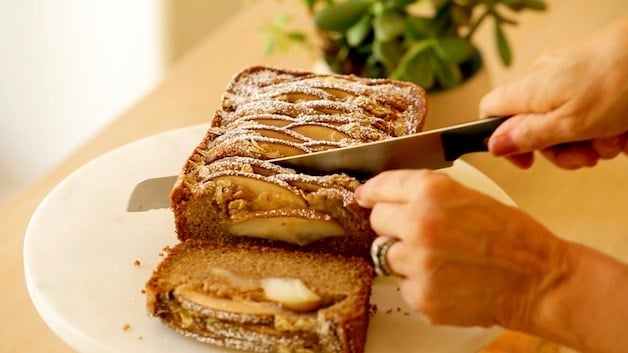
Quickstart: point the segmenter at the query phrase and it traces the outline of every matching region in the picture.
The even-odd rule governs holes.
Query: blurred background
[[[30,183],[124,111],[156,85],[172,65],[202,38],[220,25],[246,4],[242,1],[192,0],[54,0],[0,0],[0,203]]]

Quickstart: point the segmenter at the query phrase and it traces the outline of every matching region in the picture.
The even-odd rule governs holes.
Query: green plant
[[[546,10],[544,0],[313,0],[301,0],[313,17],[319,44],[325,60],[333,72],[347,74],[354,74],[367,77],[387,77],[414,82],[431,91],[450,88],[458,85],[473,75],[482,65],[482,57],[473,39],[478,27],[488,19],[493,19],[496,48],[503,65],[510,65],[512,58],[511,48],[504,32],[503,26],[516,24],[513,15],[524,10]],[[300,30],[286,30],[289,17],[283,15],[268,27],[270,35],[268,50],[272,51],[278,47],[285,46],[288,41],[312,46],[312,38]]]

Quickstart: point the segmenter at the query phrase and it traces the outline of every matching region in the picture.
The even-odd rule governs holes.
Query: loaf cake
[[[369,317],[369,299],[373,269],[363,258],[299,251],[288,251],[278,248],[250,244],[186,241],[175,246],[154,272],[146,287],[149,312],[180,333],[211,344],[254,352],[347,353],[361,353],[364,348]]]
[[[360,181],[343,173],[321,176],[310,175],[272,163],[272,159],[405,135],[420,131],[426,111],[425,91],[413,84],[384,79],[371,79],[251,66],[237,74],[229,84],[205,136],[187,160],[170,194],[179,244],[174,247],[154,272],[146,287],[148,312],[182,334],[216,345],[256,352],[343,353],[363,353],[368,323],[368,306],[373,274],[372,265],[367,259],[375,234],[369,226],[368,211],[359,207],[352,194]]]
[[[258,243],[281,247],[368,257],[369,247],[375,236],[368,223],[368,211],[359,207],[352,196],[359,180],[344,174],[314,176],[270,163],[270,159],[389,138],[417,132],[422,126],[426,111],[425,91],[410,83],[384,79],[370,79],[351,76],[326,75],[264,67],[251,67],[238,73],[229,84],[207,134],[188,159],[171,193],[171,206],[174,213],[178,238],[183,242],[190,239]]]

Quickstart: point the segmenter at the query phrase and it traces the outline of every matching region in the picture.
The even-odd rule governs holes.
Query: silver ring
[[[373,242],[371,246],[370,253],[373,262],[376,273],[380,276],[389,276],[393,274],[388,263],[386,255],[390,247],[400,239],[388,237],[385,241],[381,242]]]

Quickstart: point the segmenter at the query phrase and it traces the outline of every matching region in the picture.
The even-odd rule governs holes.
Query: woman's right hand
[[[612,158],[621,153],[628,153],[628,17],[611,25],[581,40],[553,50],[540,57],[521,78],[494,90],[484,97],[480,104],[481,116],[504,115],[514,115],[496,130],[489,140],[489,148],[493,154],[506,157],[522,168],[530,167],[533,162],[533,151],[538,150],[548,159],[559,167],[570,169],[592,166],[600,159]]]

